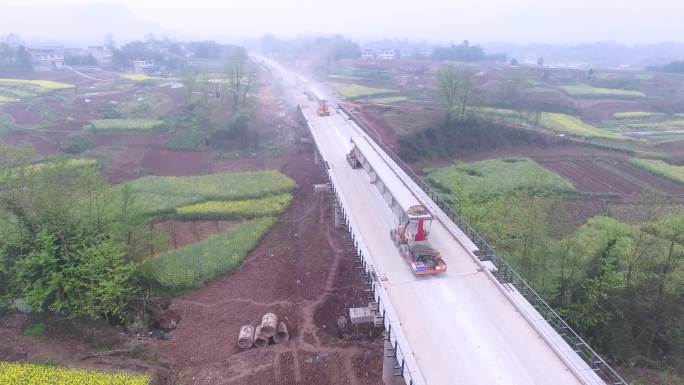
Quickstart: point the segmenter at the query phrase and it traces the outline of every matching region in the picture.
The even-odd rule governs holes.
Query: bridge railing
[[[343,105],[339,105],[340,109],[380,147],[389,155],[394,161],[438,206],[464,233],[477,247],[476,255],[480,260],[492,262],[497,269],[492,273],[502,285],[510,285],[516,288],[519,292],[563,339],[587,364],[602,380],[611,385],[627,385],[626,381],[564,321],[560,315],[531,287],[503,257],[499,256],[489,244],[459,214],[410,167],[385,145],[379,135],[360,121],[356,115]]]

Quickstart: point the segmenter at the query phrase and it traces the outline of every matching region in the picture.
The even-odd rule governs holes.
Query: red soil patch
[[[103,171],[103,176],[108,182],[116,184],[143,176],[140,166],[141,161],[148,151],[146,148],[131,148],[120,150],[114,150],[114,153],[108,156],[107,149],[98,148],[96,153],[107,158],[100,164],[104,164]]]
[[[20,125],[36,125],[42,122],[42,115],[31,106],[23,103],[11,103],[3,106],[3,111],[9,115],[10,115],[15,124]]]
[[[644,102],[636,100],[595,99],[577,99],[577,107],[580,112],[581,110],[581,116],[584,120],[596,122],[613,119],[613,114],[617,112],[628,111],[644,111]]]
[[[636,180],[648,190],[652,188],[665,193],[672,197],[684,197],[684,186],[661,177],[641,168],[635,166],[629,163],[623,162],[613,162],[610,166],[615,168],[630,179]]]
[[[596,163],[589,161],[557,161],[555,162],[541,162],[545,167],[565,177],[570,180],[578,191],[606,194],[613,194],[628,195],[641,193],[644,190],[638,184],[627,181],[619,176],[600,167]]]
[[[153,251],[154,254],[161,253],[169,249],[175,249],[207,239],[213,235],[225,232],[239,225],[240,221],[180,221],[170,220],[155,223],[153,226],[153,232],[162,232],[168,236],[169,242],[166,248],[158,248]]]
[[[133,340],[128,340],[120,334],[119,330],[109,327],[102,323],[82,320],[74,321],[54,316],[31,316],[22,314],[0,316],[0,361],[13,361],[25,363],[46,362],[52,362],[70,367],[88,369],[95,369],[107,371],[118,371],[125,370],[130,372],[147,373],[153,370],[154,366],[148,363],[142,358],[133,358],[129,356],[109,356],[86,360],[81,360],[87,353],[112,349],[135,349],[139,342]],[[36,323],[43,323],[47,325],[47,330],[45,335],[41,337],[32,337],[22,335],[26,329]]]
[[[278,169],[282,167],[286,161],[282,158],[258,156],[253,157],[239,158],[229,160],[224,159],[215,161],[213,172],[217,173],[224,172],[242,172],[269,169]]]
[[[162,132],[151,132],[147,133],[141,132],[132,133],[120,132],[102,132],[91,135],[97,146],[112,146],[126,148],[139,148],[162,147],[167,139],[168,133]]]
[[[11,132],[0,136],[0,140],[10,145],[17,145],[21,143],[27,142],[31,144],[39,156],[49,156],[57,154],[60,152],[59,146],[41,137],[22,131],[18,131],[16,132]]]
[[[602,194],[615,194],[625,198],[633,198],[652,189],[656,189],[675,197],[684,197],[684,187],[683,187],[640,169],[622,161],[613,161],[569,160],[551,161],[539,161],[545,167],[569,179],[578,191]]]
[[[366,127],[371,127],[388,147],[396,152],[399,148],[399,139],[397,134],[391,125],[387,123],[379,112],[377,107],[367,107],[358,109],[359,113],[356,115]]]
[[[159,149],[149,149],[142,159],[140,166],[143,172],[147,174],[165,176],[185,176],[210,173],[212,169],[211,155],[205,152]]]
[[[665,143],[657,147],[659,150],[671,156],[673,162],[680,165],[684,165],[684,140],[680,141],[677,141]]]

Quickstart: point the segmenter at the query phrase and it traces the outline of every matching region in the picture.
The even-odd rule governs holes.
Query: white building
[[[377,51],[376,55],[378,59],[383,60],[394,60],[398,58],[398,52],[396,49],[390,48],[382,48]]]
[[[375,58],[375,52],[371,49],[363,49],[361,55],[362,59],[365,60],[374,60]]]
[[[61,70],[65,68],[64,52],[62,47],[51,47],[30,48],[28,49],[34,70],[39,71]]]
[[[131,63],[133,67],[134,73],[141,74],[147,73],[152,71],[154,65],[152,61],[142,60],[133,60]]]
[[[102,46],[87,46],[87,52],[96,60],[99,65],[107,65],[111,63],[112,59],[112,51],[108,47]]]

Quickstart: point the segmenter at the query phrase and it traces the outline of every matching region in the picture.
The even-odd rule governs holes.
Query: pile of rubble
[[[283,321],[278,322],[278,317],[273,313],[267,313],[263,315],[260,324],[255,327],[251,325],[245,325],[241,327],[238,339],[238,346],[242,349],[248,349],[254,347],[263,347],[267,346],[271,343],[278,344],[289,340],[289,333],[286,325]]]

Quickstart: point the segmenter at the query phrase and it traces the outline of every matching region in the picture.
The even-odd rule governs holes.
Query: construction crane
[[[385,197],[388,192],[391,196],[390,207],[398,219],[399,225],[390,231],[390,237],[398,248],[401,256],[405,258],[417,275],[427,275],[443,273],[447,271],[447,266],[439,251],[431,246],[428,240],[429,230],[433,217],[416,196],[404,190],[397,190],[392,187],[402,184],[395,172],[389,167],[372,146],[368,139],[359,136],[350,138],[350,151],[345,155],[352,169],[363,168],[371,175],[371,183],[381,186],[381,192]]]

